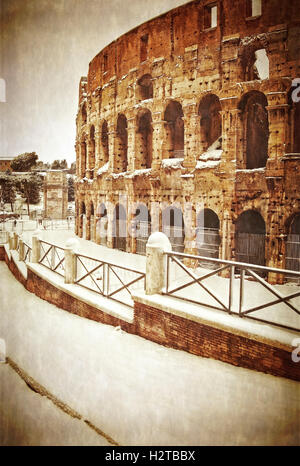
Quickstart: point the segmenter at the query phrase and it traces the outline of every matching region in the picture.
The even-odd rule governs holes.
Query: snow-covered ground
[[[60,409],[47,398],[31,390],[26,384],[8,364],[0,364],[0,446],[54,445],[59,446],[101,446],[111,445],[108,441],[93,430],[81,419],[77,419],[72,417]]]
[[[4,263],[0,263],[1,294],[0,303],[0,338],[6,339],[7,355],[34,379],[56,397],[71,407],[121,445],[300,445],[300,383],[229,365],[215,360],[202,358],[161,346],[134,335],[130,335],[115,328],[70,314],[38,298],[25,290],[9,271]],[[49,402],[45,397],[37,399],[41,395],[27,396],[23,382],[17,380],[7,367],[0,366],[1,397],[0,402],[0,429],[7,442],[39,444],[56,444],[60,433],[70,426],[70,435],[61,439],[61,443],[90,444],[95,440],[72,420],[73,425],[56,413],[50,413]]]

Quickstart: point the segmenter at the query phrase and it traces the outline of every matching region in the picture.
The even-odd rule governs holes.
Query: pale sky
[[[66,158],[69,163],[75,160],[75,120],[78,102],[78,88],[80,77],[87,75],[89,62],[103,48],[122,34],[144,22],[188,1],[184,0],[0,0],[0,156],[15,156],[21,153],[35,151],[39,155],[39,159],[50,162],[58,158]]]

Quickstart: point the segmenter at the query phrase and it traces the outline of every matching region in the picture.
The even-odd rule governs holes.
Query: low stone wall
[[[135,301],[134,308],[134,322],[130,323],[110,315],[84,302],[57,288],[28,268],[26,281],[12,259],[9,258],[3,246],[0,246],[0,259],[5,261],[13,274],[28,290],[37,296],[69,312],[107,325],[120,326],[122,330],[139,336],[162,345],[203,357],[216,359],[230,364],[294,380],[300,381],[300,363],[293,362],[291,356],[292,348],[286,349],[232,333],[228,331],[198,322],[155,308],[144,303]]]

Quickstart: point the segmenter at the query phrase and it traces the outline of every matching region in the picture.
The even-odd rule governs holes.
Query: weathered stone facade
[[[300,76],[300,15],[298,2],[277,0],[214,1],[197,0],[175,9],[138,27],[117,39],[98,54],[90,63],[88,77],[80,80],[76,145],[77,167],[76,200],[76,233],[100,243],[134,252],[144,252],[144,240],[151,231],[164,230],[168,235],[175,250],[268,265],[274,267],[299,269],[300,215],[300,130],[300,105],[294,79]]]
[[[68,189],[66,173],[60,170],[49,170],[46,175],[44,185],[44,213],[45,217],[53,219],[62,219],[67,217],[68,201]]]

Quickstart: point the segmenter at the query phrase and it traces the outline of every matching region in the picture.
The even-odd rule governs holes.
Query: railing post
[[[31,262],[34,263],[38,263],[40,259],[40,240],[38,236],[37,235],[33,235],[32,238],[32,243]]]
[[[14,237],[12,233],[9,233],[9,248],[10,250],[14,250],[15,248],[15,244]]]
[[[169,240],[165,234],[160,232],[154,232],[149,238],[146,247],[146,294],[149,295],[156,294],[156,293],[160,294],[165,286],[166,282],[166,257],[164,256],[164,252],[173,250]]]
[[[14,249],[17,249],[18,247],[19,236],[18,235],[15,231],[13,234],[14,242]]]
[[[76,278],[76,267],[77,263],[76,259],[76,255],[72,247],[65,247],[64,251],[65,259],[65,271],[64,282],[67,284],[72,284],[75,282]]]
[[[22,239],[19,239],[19,261],[23,261],[24,259],[24,243]]]
[[[243,316],[242,311],[243,311],[244,297],[244,290],[245,270],[243,267],[240,272],[240,288],[239,305],[239,314],[241,318]]]

